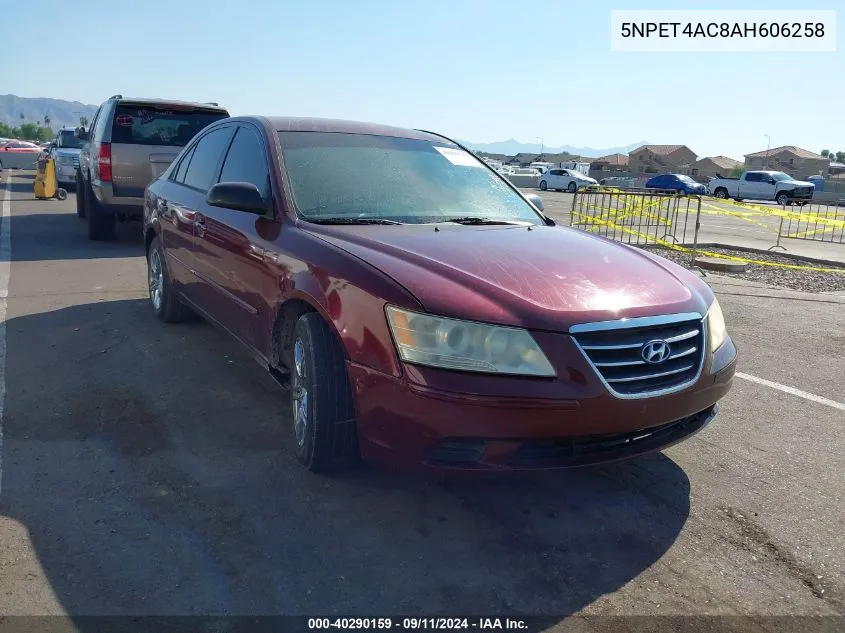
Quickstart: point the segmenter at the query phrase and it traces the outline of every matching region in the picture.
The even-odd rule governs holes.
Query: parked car
[[[0,169],[35,169],[35,164],[40,153],[41,149],[37,144],[26,141],[12,140],[8,140],[0,146]]]
[[[566,190],[572,193],[585,186],[598,184],[596,180],[574,169],[570,169],[552,168],[542,175],[539,184],[540,190]]]
[[[54,140],[49,145],[48,153],[56,162],[56,175],[59,185],[63,187],[75,186],[77,173],[80,163],[80,153],[84,142],[77,137],[73,126],[60,128]]]
[[[703,184],[697,182],[687,175],[679,174],[661,174],[648,180],[644,186],[648,189],[656,189],[670,191],[674,191],[678,193],[690,195],[705,195],[707,192],[707,187]]]
[[[282,383],[290,384],[294,452],[313,471],[329,470],[363,458],[449,469],[524,469],[571,467],[630,457],[682,441],[709,423],[732,382],[736,353],[712,290],[694,273],[646,251],[558,225],[543,215],[540,197],[523,193],[461,146],[438,134],[360,123],[318,119],[239,117],[213,123],[194,139],[145,191],[144,222],[150,306],[162,322],[179,321],[195,311],[233,336]]]
[[[227,111],[216,104],[194,103],[157,99],[130,99],[116,94],[102,104],[95,114],[89,129],[77,128],[76,135],[83,143],[80,155],[80,166],[75,177],[77,214],[87,219],[89,240],[108,240],[114,238],[117,221],[142,219],[144,188],[165,169],[185,144],[209,124],[229,116]]]
[[[758,200],[775,201],[780,205],[805,204],[811,200],[814,194],[815,186],[812,182],[798,181],[784,172],[774,171],[746,171],[738,178],[716,178],[708,184],[709,190],[715,197],[723,199],[731,198],[741,201],[746,199],[751,200]]]

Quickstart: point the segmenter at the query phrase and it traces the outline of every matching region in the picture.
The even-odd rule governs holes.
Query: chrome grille
[[[680,390],[693,383],[699,376],[703,362],[706,338],[705,323],[700,314],[682,314],[659,317],[650,317],[577,325],[570,329],[575,341],[605,385],[615,396],[626,398],[634,398],[658,395]],[[642,349],[651,342],[664,342],[669,346],[667,358],[659,362],[646,362]]]
[[[78,169],[80,164],[79,158],[75,156],[72,161],[73,165],[74,168]]]

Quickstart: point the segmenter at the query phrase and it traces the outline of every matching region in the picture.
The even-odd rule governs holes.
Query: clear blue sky
[[[684,143],[700,156],[724,154],[736,157],[765,148],[768,133],[773,146],[794,144],[816,151],[826,148],[845,149],[842,115],[845,104],[845,53],[840,35],[837,53],[760,54],[756,53],[614,53],[610,51],[610,9],[706,8],[835,9],[840,2],[704,2],[618,2],[611,6],[560,1],[526,2],[490,0],[274,0],[135,2],[40,0],[36,9],[14,1],[3,12],[4,37],[0,41],[0,92],[32,97],[47,96],[98,104],[113,93],[218,101],[235,114],[313,115],[365,120],[432,129],[467,141],[488,142],[511,138],[532,143],[541,135],[547,146],[566,144],[602,148],[646,139],[654,143]]]

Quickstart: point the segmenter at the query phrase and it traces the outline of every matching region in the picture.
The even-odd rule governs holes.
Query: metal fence
[[[780,220],[776,247],[783,248],[780,242],[782,238],[798,239],[834,243],[845,244],[845,206],[812,204],[802,207],[781,207]]]
[[[670,247],[684,246],[690,255],[690,265],[692,265],[697,247],[700,224],[701,200],[700,196],[685,196],[645,189],[618,191],[610,191],[599,188],[577,191],[573,196],[570,217],[570,226],[584,230],[618,241],[638,246],[655,245]]]

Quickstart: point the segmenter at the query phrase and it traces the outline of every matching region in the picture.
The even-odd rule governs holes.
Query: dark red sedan
[[[323,472],[361,458],[453,469],[526,469],[571,467],[625,458],[666,447],[699,431],[712,419],[733,378],[736,352],[711,289],[693,273],[648,252],[559,226],[543,215],[539,198],[524,195],[483,162],[451,140],[432,133],[336,120],[246,117],[225,119],[204,129],[146,191],[144,223],[151,307],[162,321],[175,321],[197,312],[237,338],[281,383],[290,384],[296,456],[310,469]]]

